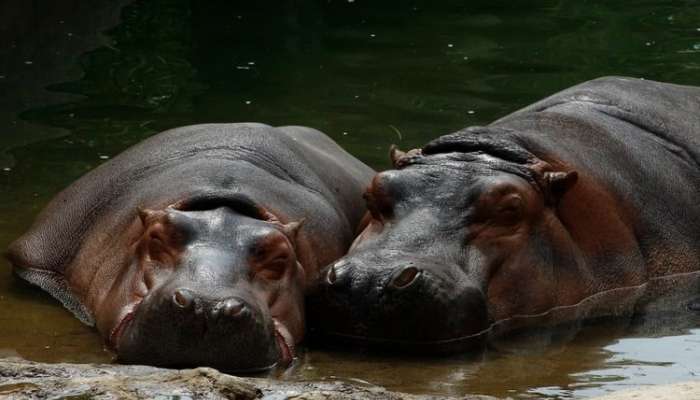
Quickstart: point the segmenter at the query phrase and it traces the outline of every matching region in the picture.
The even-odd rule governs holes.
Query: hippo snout
[[[267,311],[246,298],[245,293],[218,293],[214,290],[198,290],[188,287],[180,286],[174,289],[162,288],[146,297],[134,312],[133,320],[121,335],[116,346],[118,357],[123,362],[175,367],[182,366],[203,365],[210,366],[228,371],[247,372],[269,369],[277,363],[280,357],[273,320]]]
[[[471,282],[456,266],[449,268],[421,259],[405,260],[395,259],[391,265],[369,264],[370,260],[364,260],[348,257],[328,267],[320,289],[311,297],[309,310],[312,318],[311,323],[320,336],[350,338],[353,342],[386,346],[396,346],[406,350],[435,352],[452,351],[458,348],[470,347],[476,342],[480,342],[479,335],[489,327],[489,320],[485,297],[481,289]]]

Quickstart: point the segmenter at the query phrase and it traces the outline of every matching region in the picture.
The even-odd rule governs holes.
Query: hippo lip
[[[124,334],[128,327],[133,321],[135,317],[136,308],[142,303],[140,302],[131,307],[130,310],[126,312],[120,321],[110,333],[108,340],[108,345],[116,351],[118,350],[119,342],[121,338]]]
[[[273,319],[274,325],[275,337],[280,353],[280,359],[278,365],[286,367],[291,363],[295,355],[294,352],[294,342],[288,329],[282,323],[275,319]]]

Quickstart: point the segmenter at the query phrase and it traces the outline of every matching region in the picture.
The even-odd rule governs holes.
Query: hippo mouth
[[[287,327],[274,317],[273,322],[275,342],[278,349],[279,358],[277,363],[265,369],[277,367],[286,367],[291,364],[295,357],[295,347],[293,338]],[[120,340],[128,330],[135,320],[137,310],[141,302],[138,302],[129,308],[115,328],[111,331],[106,344],[114,351],[118,353]]]
[[[122,317],[120,321],[116,326],[110,333],[107,343],[108,347],[109,347],[116,352],[118,351],[119,342],[124,333],[134,320],[135,316],[135,312],[137,308],[141,303],[141,301],[130,308],[130,310]]]
[[[275,337],[279,352],[279,360],[277,366],[282,367],[287,367],[293,360],[295,356],[295,351],[294,342],[288,328],[276,319],[273,318],[275,334]]]

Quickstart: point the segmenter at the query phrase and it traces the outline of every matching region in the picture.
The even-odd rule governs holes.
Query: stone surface
[[[53,364],[37,363],[15,358],[0,359],[0,399],[93,399],[97,400],[118,399],[159,399],[163,400],[210,399],[319,400],[334,399],[345,400],[354,399],[425,400],[438,398],[429,396],[418,396],[388,391],[384,388],[373,386],[358,386],[341,382],[294,382],[255,378],[243,378],[224,374],[210,368],[202,368],[178,370],[151,367],[104,364]],[[494,399],[487,396],[467,396],[460,399],[479,400]]]
[[[485,396],[447,397],[421,396],[389,391],[378,386],[360,386],[342,382],[296,382],[257,378],[244,378],[224,374],[210,368],[202,368],[178,370],[151,367],[110,364],[51,364],[31,362],[17,358],[0,358],[0,399],[44,399],[67,400],[155,399],[164,400],[227,399],[250,400],[254,399],[271,400],[344,400],[355,399],[422,400],[439,399],[487,400],[496,398]],[[700,400],[700,380],[675,384],[650,386],[616,392],[592,400]]]

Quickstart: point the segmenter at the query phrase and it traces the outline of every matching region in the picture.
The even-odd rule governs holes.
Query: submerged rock
[[[257,378],[244,378],[228,375],[211,368],[202,368],[178,370],[141,366],[102,364],[54,364],[38,363],[15,358],[0,359],[0,398],[19,399],[93,399],[97,400],[118,399],[151,399],[174,400],[201,399],[272,400],[381,399],[400,400],[437,399],[438,397],[413,395],[389,391],[377,386],[359,386],[341,382],[294,382]],[[494,399],[487,396],[467,396],[460,399],[479,400]]]

